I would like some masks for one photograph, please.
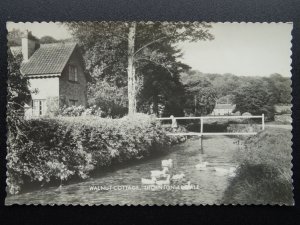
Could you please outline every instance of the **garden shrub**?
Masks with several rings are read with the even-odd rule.
[[[232,179],[224,195],[224,202],[229,204],[233,203],[246,204],[293,204],[292,182],[291,159],[292,161],[291,150],[291,134],[290,130],[277,128],[267,128],[267,129],[249,138],[245,142],[245,148],[239,153],[238,157],[241,164],[237,171],[237,176]]]
[[[181,139],[167,136],[165,131],[157,120],[147,115],[138,114],[133,117],[135,118],[125,117],[118,119],[101,118],[96,116],[74,117],[64,117],[37,119],[27,121],[23,129],[19,131],[16,135],[9,135],[8,142],[7,168],[8,172],[7,184],[9,193],[15,194],[18,193],[26,180],[43,183],[47,183],[54,180],[61,181],[67,180],[73,177],[78,177],[84,179],[88,177],[91,171],[130,160],[140,159],[156,153],[161,153],[167,151],[169,146],[174,143],[178,143]]]
[[[260,124],[252,124],[248,123],[250,124],[229,124],[227,128],[227,131],[230,132],[234,133],[243,132],[247,133],[248,132],[258,132],[262,129]]]
[[[62,107],[60,110],[59,115],[62,116],[70,117],[82,116],[86,116],[91,115],[98,116],[100,117],[104,115],[100,107],[95,106],[95,105],[88,108],[84,108],[86,107],[79,105],[81,106],[76,106]]]

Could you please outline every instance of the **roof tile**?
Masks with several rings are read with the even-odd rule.
[[[53,44],[44,44],[40,46],[29,59],[28,61],[23,63],[21,67],[21,72],[26,76],[49,74],[61,74],[68,61],[76,46],[76,43],[55,43]]]

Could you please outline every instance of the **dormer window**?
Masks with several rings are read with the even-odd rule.
[[[69,80],[72,81],[76,81],[77,83],[78,79],[78,72],[77,67],[73,65],[69,65]]]

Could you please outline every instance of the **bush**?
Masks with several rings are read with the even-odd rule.
[[[60,109],[60,113],[58,113],[62,116],[73,117],[80,116],[84,115],[84,116],[88,115],[92,115],[99,116],[99,117],[103,116],[103,112],[102,111],[99,107],[95,106],[95,105],[89,108],[84,108],[86,107],[79,105],[81,106],[76,106],[64,107]]]
[[[278,169],[274,167],[262,164],[251,164],[245,161],[238,170],[237,176],[232,180],[230,185],[227,189],[224,196],[224,202],[228,204],[293,204],[293,196],[292,191],[291,176],[284,176],[280,173]]]
[[[244,133],[251,132],[258,132],[262,129],[260,124],[252,124],[248,123],[250,124],[229,124],[227,128],[227,131],[230,132],[234,133],[241,132],[246,132]]]
[[[114,85],[109,83],[110,82],[103,81],[102,82],[98,82],[89,85],[88,97],[89,101],[89,105],[95,105],[99,107],[101,107],[102,113],[102,117],[107,117],[118,118],[122,117],[128,113],[128,109],[127,104],[128,106],[127,91],[127,86],[123,87]]]
[[[230,204],[293,204],[291,160],[291,134],[289,130],[277,128],[272,128],[261,132],[257,135],[249,138],[245,141],[245,149],[239,155],[239,159],[241,164],[237,171],[237,176],[231,180],[230,184],[224,194],[224,202]]]
[[[94,169],[105,167],[131,160],[140,159],[156,153],[161,153],[167,151],[170,144],[177,142],[174,138],[169,138],[158,122],[153,118],[146,115],[138,114],[133,118],[125,117],[121,119],[105,119],[94,116],[82,117],[58,117],[55,119],[43,119],[29,120],[24,128],[15,135],[9,135],[8,142],[7,168],[8,172],[8,180],[7,178],[8,191],[13,194],[18,193],[25,181],[47,183],[54,180],[61,181],[67,180],[72,177],[87,178]]]

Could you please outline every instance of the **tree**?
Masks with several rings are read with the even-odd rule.
[[[16,135],[17,133],[18,127],[22,125],[23,121],[22,113],[20,113],[24,111],[24,105],[29,101],[31,97],[30,92],[28,88],[28,82],[26,78],[20,73],[20,65],[22,61],[22,57],[21,55],[14,57],[10,51],[8,51],[8,86],[7,91],[8,89],[7,100],[7,121],[9,129],[10,135]]]
[[[136,22],[131,22],[133,23],[129,23],[128,42],[128,64],[127,68],[128,80],[128,113],[129,115],[133,115],[135,113],[136,109],[136,73],[135,75],[136,68],[134,64],[135,44],[136,26]]]
[[[44,36],[40,38],[40,43],[42,44],[55,43],[60,42],[51,36]]]
[[[273,74],[269,77],[265,79],[268,82],[276,102],[276,103],[283,104],[291,104],[291,98],[292,100],[291,91],[292,91],[291,86],[291,79],[288,77],[284,77],[279,74]]]
[[[276,101],[272,92],[267,82],[263,82],[262,80],[258,79],[246,85],[241,87],[237,90],[235,92],[234,102],[236,105],[234,112],[239,111],[242,113],[248,112],[255,115],[265,114],[268,119],[273,119],[274,115],[274,105]]]
[[[217,93],[215,89],[212,85],[208,78],[204,76],[198,76],[198,73],[191,72],[191,76],[190,76],[186,74],[182,76],[182,82],[184,83],[186,91],[186,99],[185,110],[186,114],[197,116],[201,116],[210,114],[213,110],[214,109],[217,97]]]
[[[84,47],[85,52],[92,56],[88,61],[89,68],[93,68],[93,73],[100,77],[123,84],[124,82],[128,87],[128,111],[130,115],[135,114],[137,106],[136,104],[137,92],[137,77],[136,72],[138,67],[147,63],[159,65],[167,69],[172,66],[169,64],[176,63],[176,60],[166,61],[165,52],[163,46],[173,46],[180,41],[188,41],[209,40],[213,38],[208,31],[211,26],[206,23],[150,23],[135,23],[137,22],[123,23],[118,22],[110,23],[102,23],[72,23],[68,25],[74,35]]]
[[[191,115],[198,116],[202,116],[210,114],[213,110],[215,106],[217,97],[215,89],[212,87],[202,87],[204,88],[199,88],[199,90],[192,92],[188,92],[187,94],[187,98],[185,106],[185,110],[186,114]]]
[[[18,29],[14,29],[10,31],[9,31],[7,36],[8,42],[8,46],[21,46],[21,42],[22,32]]]
[[[103,81],[96,84],[95,83],[91,84],[89,91],[89,99],[88,101],[89,105],[94,106],[94,105],[99,106],[102,112],[103,112],[103,116],[109,116],[113,118],[120,117],[124,116],[127,112],[128,110],[126,92],[127,94],[127,87],[119,87],[119,88],[113,85],[111,85],[105,81]]]
[[[184,104],[185,100],[185,93],[183,84],[179,81],[179,70],[176,74],[172,74],[162,66],[148,64],[143,67],[139,69],[143,71],[144,77],[142,81],[141,87],[142,87],[137,97],[139,104],[139,111],[147,113],[153,113],[157,115],[161,115],[170,116],[170,115],[181,116],[183,115]],[[163,112],[160,112],[163,106]]]

